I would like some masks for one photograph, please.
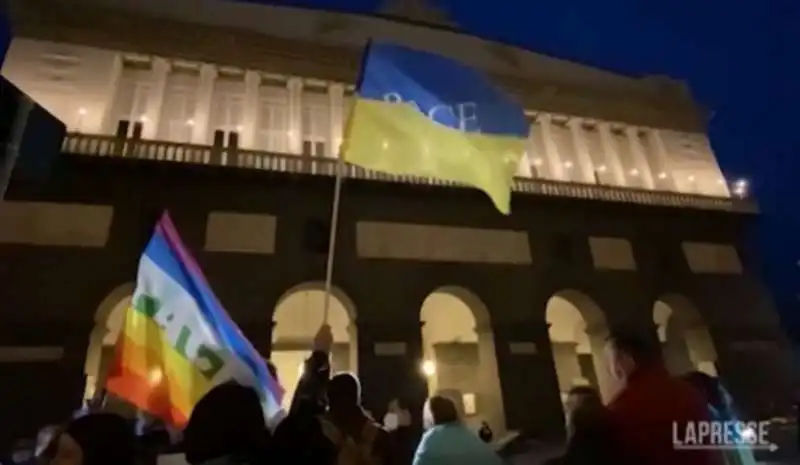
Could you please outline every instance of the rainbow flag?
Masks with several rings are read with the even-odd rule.
[[[530,125],[520,105],[495,88],[486,77],[473,68],[448,58],[392,44],[372,43],[367,48],[355,99],[346,127],[341,156],[346,161],[366,168],[398,175],[427,176],[474,186],[488,194],[498,210],[505,214],[510,212],[511,187],[528,142]]]
[[[168,214],[164,213],[140,260],[136,288],[117,343],[115,355],[106,384],[106,390],[174,426],[181,427],[185,425],[195,404],[213,386],[231,380],[255,387],[261,394],[266,420],[281,415],[282,388],[270,374],[263,359],[228,316],[209,286],[200,269],[183,244]]]

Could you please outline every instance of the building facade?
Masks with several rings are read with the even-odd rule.
[[[722,376],[747,413],[761,417],[787,405],[790,391],[788,353],[779,324],[742,239],[757,210],[746,197],[746,185],[724,179],[703,130],[702,115],[682,85],[660,78],[628,78],[470,37],[455,29],[408,23],[392,16],[368,17],[212,0],[139,1],[134,8],[119,0],[85,0],[68,6],[49,0],[28,0],[14,3],[15,37],[2,74],[67,124],[71,131],[51,177],[44,186],[12,185],[10,200],[0,205],[0,245],[3,309],[0,326],[2,387],[1,410],[27,417],[19,424],[4,425],[6,437],[58,418],[99,391],[121,318],[131,295],[137,260],[159,214],[167,208],[226,308],[263,354],[277,361],[283,384],[293,385],[297,368],[320,321],[334,175],[361,51],[368,38],[391,40],[457,58],[482,69],[524,103],[532,125],[529,148],[518,171],[511,217],[500,216],[480,193],[437,180],[393,176],[345,166],[330,320],[336,341],[333,358],[335,368],[357,371],[364,386],[364,404],[378,416],[394,396],[419,406],[430,390],[456,393],[470,421],[487,420],[496,429],[548,435],[562,431],[563,413],[559,396],[576,384],[594,384],[607,398],[615,390],[599,350],[610,327],[625,324],[661,341],[667,363],[676,372],[698,369]],[[414,8],[395,6],[386,11],[400,16]],[[45,388],[34,401],[31,385]]]

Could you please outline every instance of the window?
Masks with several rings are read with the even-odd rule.
[[[120,121],[130,121],[129,136],[134,123],[146,115],[151,86],[151,69],[128,64],[123,69],[116,95],[112,104],[109,120],[104,132],[114,134]]]
[[[271,86],[263,86],[260,91],[261,96],[259,102],[256,125],[256,149],[282,153],[289,153],[289,128],[288,105],[288,89]]]
[[[168,77],[159,124],[158,137],[163,140],[186,143],[192,141],[192,137],[199,80],[196,72],[177,71]],[[198,141],[203,143],[208,141]]]
[[[464,414],[467,416],[477,415],[476,394],[474,393],[462,393],[462,399],[464,407]]]
[[[330,135],[329,106],[329,102],[327,94],[308,91],[303,94],[301,115],[302,135],[302,155],[322,157],[327,155],[326,148]]]
[[[232,132],[241,132],[241,126],[243,122],[244,92],[244,84],[241,79],[233,78],[221,78],[216,81],[212,101],[209,129],[209,133],[213,134],[217,129],[227,133]]]

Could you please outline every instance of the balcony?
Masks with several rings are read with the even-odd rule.
[[[110,136],[71,133],[66,136],[63,145],[63,152],[83,156],[102,156],[119,157],[241,168],[332,177],[336,175],[337,160],[331,158],[313,157],[211,146],[137,139],[126,139]],[[759,212],[755,203],[748,199],[727,198],[659,191],[517,177],[512,190],[519,194],[567,198],[665,207],[686,208],[751,214]],[[465,187],[457,183],[426,177],[393,175],[369,170],[345,163],[344,174],[345,178],[374,181],[448,187]]]

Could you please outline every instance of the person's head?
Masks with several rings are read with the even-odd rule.
[[[593,422],[599,418],[604,410],[604,406],[597,390],[588,386],[576,386],[571,389],[568,394],[565,403],[568,433],[572,435],[576,429]]]
[[[705,401],[714,408],[719,411],[723,411],[725,408],[724,398],[721,385],[718,379],[700,371],[692,371],[680,377],[697,390],[702,396]]]
[[[628,380],[631,374],[639,368],[660,362],[660,347],[648,338],[634,331],[625,329],[618,329],[611,332],[607,339],[606,352],[611,373],[617,380],[624,383]]]
[[[456,423],[460,421],[457,407],[453,401],[444,396],[438,395],[434,395],[427,400],[424,410],[424,422],[428,428],[439,425]]]
[[[94,413],[75,419],[70,423],[59,433],[52,437],[51,442],[42,455],[42,462],[51,465],[105,465],[113,463],[123,465],[133,465],[137,459],[137,440],[130,422],[118,415],[110,413]]]
[[[360,406],[361,396],[361,386],[356,376],[351,373],[338,373],[331,378],[327,387],[327,396],[329,405],[331,410],[348,409]]]
[[[235,383],[226,383],[213,387],[194,407],[184,432],[183,439],[187,462],[194,464],[226,456],[232,456],[243,460],[258,459],[269,437],[259,396],[254,389]]]

